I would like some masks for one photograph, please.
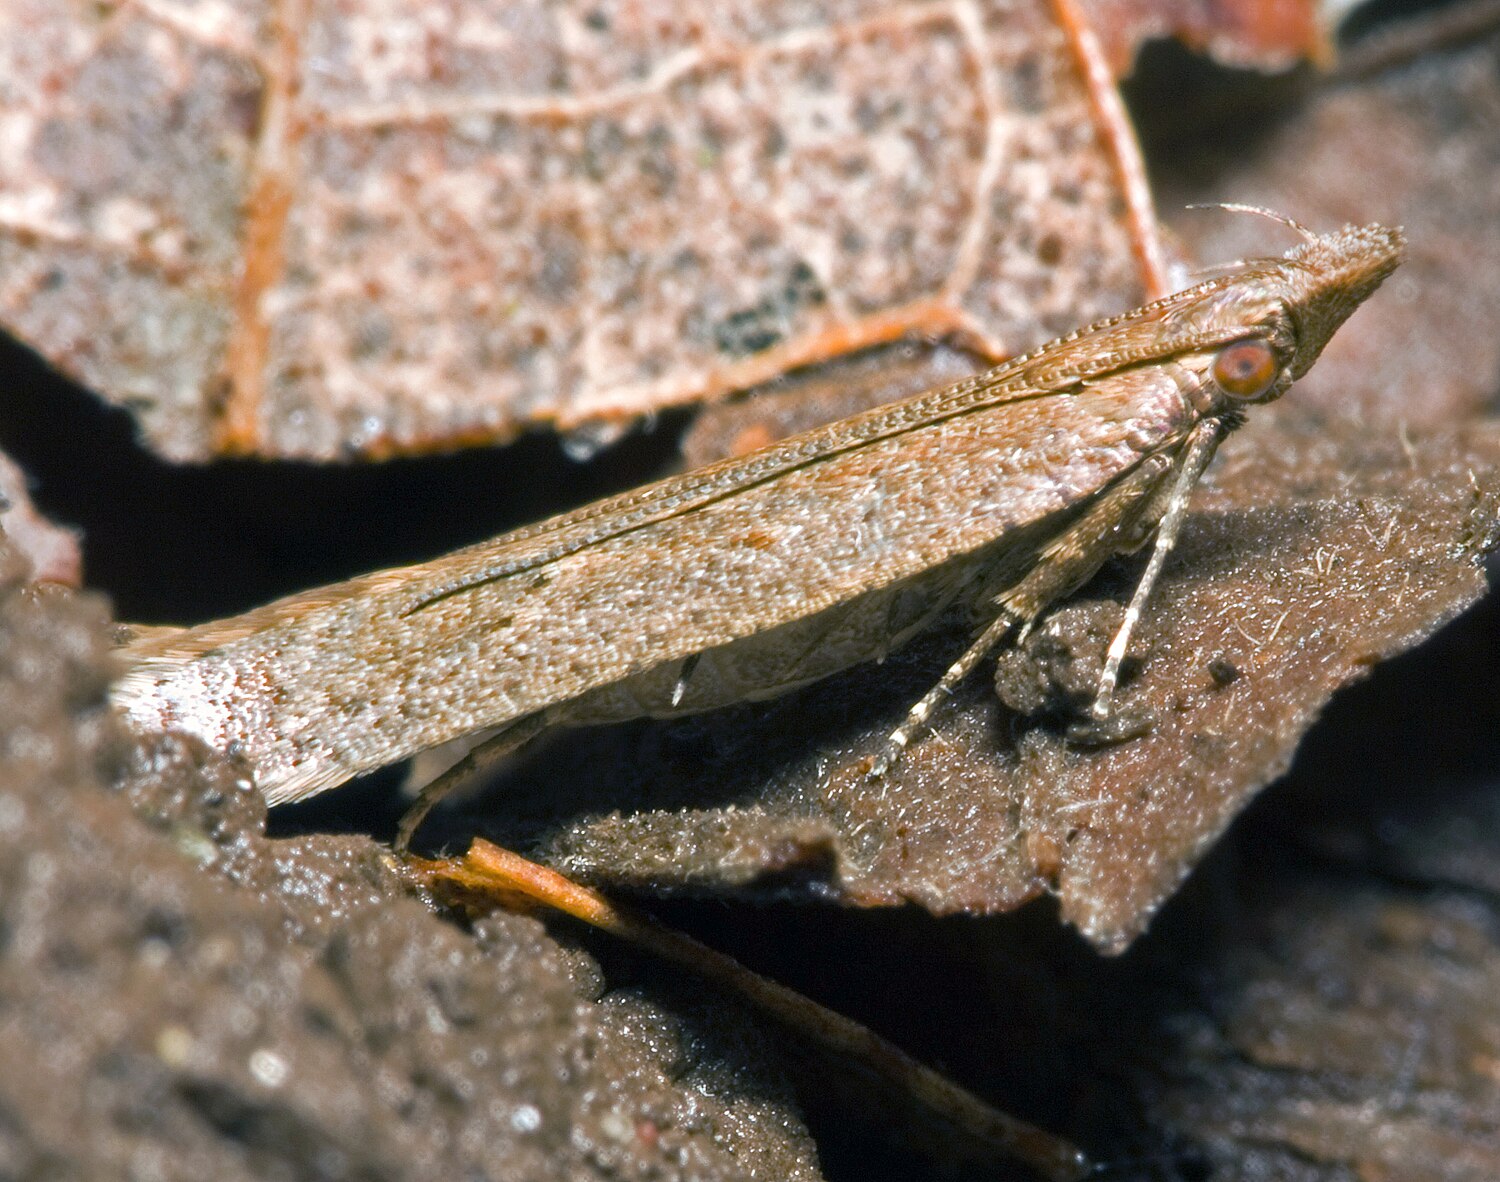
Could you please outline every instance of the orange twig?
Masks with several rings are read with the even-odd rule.
[[[867,1068],[978,1140],[1025,1163],[1056,1182],[1075,1182],[1092,1168],[1084,1153],[1068,1142],[998,1110],[911,1057],[864,1026],[742,966],[737,961],[645,915],[614,903],[598,892],[478,838],[460,859],[409,859],[408,866],[426,887],[469,903],[481,900],[545,905],[609,933],[720,986],[828,1050],[857,1059]]]

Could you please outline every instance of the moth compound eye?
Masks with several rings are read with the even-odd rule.
[[[1251,338],[1229,344],[1218,353],[1212,364],[1212,375],[1216,383],[1226,393],[1238,399],[1253,399],[1264,393],[1277,379],[1280,367],[1276,353],[1267,342],[1259,338]]]

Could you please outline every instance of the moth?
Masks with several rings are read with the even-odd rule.
[[[372,573],[194,628],[145,631],[123,649],[128,667],[112,694],[136,729],[186,731],[245,761],[271,805],[301,799],[443,743],[487,732],[490,753],[510,751],[545,728],[687,714],[773,696],[886,655],[955,604],[968,604],[986,621],[976,638],[891,737],[870,773],[884,775],[949,691],[999,642],[1024,630],[1113,556],[1156,542],[1102,671],[1093,717],[1105,721],[1132,630],[1180,530],[1193,489],[1220,444],[1252,407],[1273,401],[1311,367],[1334,332],[1402,260],[1402,232],[1373,223],[1319,235],[1288,221],[1303,240],[1280,257],[1247,260],[1176,294],[1079,330],[966,381],[824,426],[755,452],[631,491],[421,564]],[[428,787],[397,839],[404,846],[421,815],[453,780],[446,775]]]

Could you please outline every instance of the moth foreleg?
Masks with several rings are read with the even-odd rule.
[[[870,778],[880,778],[897,762],[911,740],[926,723],[933,711],[967,676],[978,662],[1002,640],[1010,630],[1023,622],[1002,608],[1000,613],[950,668],[930,691],[910,709],[905,720],[888,738],[882,751],[869,770]]]
[[[1224,425],[1217,419],[1205,419],[1194,428],[1178,460],[1164,511],[1161,515],[1151,556],[1134,592],[1123,619],[1107,653],[1098,692],[1089,712],[1094,721],[1105,721],[1110,713],[1113,695],[1132,632],[1142,615],[1167,558],[1176,543],[1192,493],[1225,433]]]

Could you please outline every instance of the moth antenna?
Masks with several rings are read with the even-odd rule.
[[[1316,241],[1318,237],[1313,231],[1288,216],[1265,207],[1246,203],[1227,202],[1189,204],[1185,208],[1192,210],[1220,210],[1253,214],[1264,217],[1290,228],[1307,242]]]

